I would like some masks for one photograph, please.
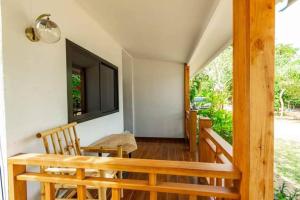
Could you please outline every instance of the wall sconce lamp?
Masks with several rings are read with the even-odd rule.
[[[61,37],[61,33],[60,29],[56,23],[50,20],[50,14],[41,14],[36,20],[34,26],[29,27],[25,29],[25,32],[26,36],[30,41],[35,42],[42,41],[48,43],[55,43],[59,41]]]

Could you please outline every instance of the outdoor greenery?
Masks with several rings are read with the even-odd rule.
[[[200,108],[198,115],[209,117],[213,120],[213,129],[228,142],[232,144],[232,92],[233,88],[232,81],[232,48],[231,46],[226,49],[215,59],[191,80],[190,95],[191,103]],[[300,108],[300,54],[299,50],[291,45],[281,44],[277,44],[275,52],[275,84],[274,89],[275,103],[274,101],[275,112],[283,116],[286,110],[296,108]],[[299,143],[282,140],[276,140],[275,145],[275,173],[283,177],[296,185],[300,186],[300,145]],[[298,190],[290,191],[287,189],[285,184],[278,186],[275,192],[275,200],[294,200],[299,199],[300,192]],[[205,100],[201,102],[194,102],[195,97],[205,97]],[[211,106],[202,106],[207,104]]]
[[[198,107],[208,102],[211,103],[211,108],[200,110],[199,115],[210,117],[213,122],[213,129],[218,133],[226,140],[231,143],[232,141],[232,114],[231,110],[232,100],[232,48],[231,46],[226,49],[197,75],[191,80],[190,97],[192,104],[195,97],[199,96],[206,97],[206,102],[195,103]],[[275,57],[275,74],[276,72],[274,89],[275,103],[275,111],[283,115],[285,110],[297,107],[300,107],[300,54],[297,48],[294,48],[292,45],[280,44],[276,46]]]
[[[287,178],[291,182],[296,185],[300,186],[300,143],[295,142],[291,141],[281,140],[283,139],[279,139],[275,140],[275,172],[278,174],[282,175]]]
[[[207,109],[199,109],[199,115],[211,118],[213,122],[213,129],[219,134],[227,141],[232,144],[232,114],[230,108],[226,110],[225,106],[231,105],[232,97],[232,47],[228,47],[215,59],[198,74],[191,80],[191,85],[190,96],[191,102],[197,96],[206,97],[205,102],[196,103],[198,107],[209,102],[212,105]]]
[[[275,57],[275,74],[276,72],[275,81],[275,110],[279,112],[282,117],[286,108],[294,108],[300,106],[300,57],[299,50],[291,45],[286,45],[280,44],[276,46]]]
[[[73,106],[74,108],[78,108],[79,107],[80,109],[81,99],[81,78],[79,74],[74,74],[73,72],[72,77],[72,92]]]
[[[289,191],[285,182],[284,181],[282,185],[280,185],[277,189],[276,187],[275,194],[275,200],[297,200],[300,195],[300,191],[296,189],[297,190],[291,191]]]

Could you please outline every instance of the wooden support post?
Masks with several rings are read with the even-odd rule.
[[[157,182],[157,175],[155,174],[149,174],[149,185],[151,186],[155,186]],[[155,192],[151,191],[150,194],[150,200],[157,200],[157,192]]]
[[[196,152],[197,148],[197,111],[190,111],[189,129],[190,139],[189,137],[190,141],[189,140],[190,147],[190,151],[192,152]]]
[[[8,168],[9,174],[9,199],[12,200],[27,200],[27,185],[25,181],[21,181],[17,180],[17,176],[26,172],[26,166],[24,165],[17,165],[9,164]]]
[[[184,67],[184,120],[185,118],[184,122],[185,138],[187,135],[187,126],[186,115],[186,111],[190,111],[190,66],[187,64],[185,64]]]
[[[80,200],[86,200],[86,186],[80,185],[78,185],[77,188],[77,199]],[[76,169],[76,178],[82,180],[85,178],[85,169]]]
[[[234,164],[242,171],[242,179],[240,186],[241,199],[246,200],[251,199],[268,200],[273,199],[273,151],[274,145],[273,130],[274,112],[273,108],[274,90],[274,40],[275,8],[275,0],[234,0],[233,12],[234,18],[233,57],[233,127],[234,133],[233,150]]]
[[[46,183],[44,184],[45,190],[45,200],[55,200],[55,187],[53,183]]]

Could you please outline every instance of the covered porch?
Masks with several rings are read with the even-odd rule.
[[[273,93],[274,71],[274,22],[275,0],[192,0],[188,2],[181,0],[160,2],[156,1],[97,1],[69,0],[39,1],[27,0],[21,3],[16,0],[7,0],[1,4],[3,28],[3,77],[1,81],[3,92],[1,107],[3,114],[1,145],[4,163],[2,167],[7,197],[12,200],[38,199],[57,200],[58,186],[71,185],[74,193],[71,199],[155,200],[190,199],[257,199],[266,200],[273,199]],[[233,78],[234,91],[233,96],[233,147],[212,130],[212,123],[210,119],[197,116],[197,111],[190,108],[189,89],[190,79],[220,53],[226,47],[232,44],[234,49]],[[23,31],[40,13],[51,12],[51,19],[59,25],[61,32],[60,42],[52,44],[28,41]],[[131,132],[137,141],[137,149],[129,157],[120,144],[115,149],[95,148],[80,148],[112,134],[121,134]],[[73,173],[49,173],[48,168],[66,168]],[[41,132],[50,138],[46,141],[37,139],[36,134]],[[105,177],[101,172],[114,171],[114,177]],[[99,153],[99,156],[83,154],[87,150]],[[88,171],[97,171],[97,176],[90,176]],[[61,145],[63,135],[66,142],[66,149]],[[52,152],[47,148],[52,142],[53,146]],[[80,82],[74,85],[74,76]],[[119,158],[110,157],[114,152]]]

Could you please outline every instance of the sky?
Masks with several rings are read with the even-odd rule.
[[[276,33],[275,37],[276,39],[276,43],[293,44],[294,47],[300,48],[300,0],[299,0],[293,4],[288,8],[285,10],[281,12],[277,12],[276,15]]]

